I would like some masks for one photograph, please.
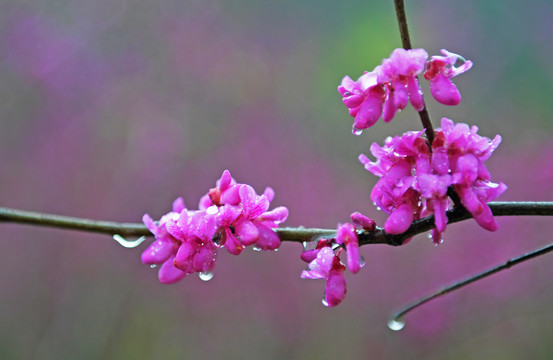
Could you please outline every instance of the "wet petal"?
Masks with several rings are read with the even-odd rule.
[[[276,208],[261,215],[260,219],[264,221],[272,221],[276,224],[280,224],[286,220],[289,214],[288,208],[282,206]]]
[[[437,101],[445,105],[453,106],[459,104],[461,100],[461,96],[457,88],[453,82],[447,77],[440,73],[435,76],[430,82],[430,89],[433,96]]]
[[[162,240],[155,240],[149,247],[142,252],[141,257],[142,262],[149,265],[156,264],[160,264],[167,260],[171,255],[175,249],[174,245],[169,242]]]
[[[325,301],[328,307],[332,307],[337,305],[341,303],[345,297],[347,290],[347,283],[344,275],[344,271],[336,270],[331,270],[326,284],[325,291]]]
[[[172,207],[174,212],[181,213],[184,209],[185,211],[186,207],[184,201],[182,197],[179,197],[173,202]]]
[[[407,204],[403,204],[398,207],[388,218],[385,223],[384,227],[386,232],[390,234],[400,234],[404,232],[408,229],[412,222],[414,217],[413,209]]]
[[[160,269],[158,273],[158,278],[161,283],[168,284],[174,283],[184,278],[187,274],[187,273],[178,269],[174,267],[173,262],[174,256],[172,256],[164,262]]]
[[[259,237],[256,246],[262,250],[271,251],[278,249],[281,243],[279,236],[270,228],[261,224],[257,223],[255,225],[259,232]]]
[[[238,222],[235,228],[235,233],[238,238],[246,247],[253,244],[258,240],[259,236],[259,232],[254,224],[250,221],[247,220],[245,221]]]

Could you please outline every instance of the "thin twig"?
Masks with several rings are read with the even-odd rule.
[[[392,321],[400,322],[401,324],[404,316],[409,312],[434,299],[456,290],[501,271],[509,268],[515,265],[547,253],[553,251],[553,243],[542,248],[512,259],[507,260],[504,264],[496,266],[481,273],[472,276],[448,286],[442,288],[409,304],[397,311],[392,316]]]
[[[404,0],[394,0],[395,7],[402,43],[403,48],[407,50],[412,49],[407,21],[404,4]],[[421,121],[424,128],[427,139],[428,144],[430,149],[435,137],[435,133],[427,110],[425,104],[423,109],[418,112]]]
[[[18,223],[100,233],[111,235],[118,234],[122,236],[151,236],[151,234],[143,224],[137,223],[121,223],[110,221],[102,221],[28,211],[5,208],[0,208],[0,222]],[[380,227],[371,232],[359,232],[359,245],[376,244],[385,244],[395,246],[402,245],[406,239],[416,235],[430,230],[435,227],[433,215],[413,222],[405,233],[392,235],[387,233]],[[490,202],[489,205],[494,215],[499,216],[522,216],[526,215],[553,216],[553,202]],[[335,229],[299,228],[282,228],[274,229],[282,241],[301,242],[314,240],[321,237],[330,238],[335,236]],[[472,217],[468,211],[461,207],[455,207],[454,209],[447,211],[448,223],[453,223],[465,220]]]
[[[405,10],[404,4],[404,0],[394,0],[395,8],[401,37],[402,43],[403,48],[407,50],[412,49],[408,27]]]

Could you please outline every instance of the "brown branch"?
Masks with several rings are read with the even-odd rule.
[[[151,236],[151,234],[143,224],[137,223],[122,223],[110,221],[102,221],[28,211],[5,208],[0,208],[0,222],[17,223],[107,234],[111,235],[118,234],[122,236]],[[359,239],[360,245],[375,244],[385,244],[395,246],[402,245],[405,240],[413,236],[430,230],[434,228],[434,217],[430,216],[414,221],[406,232],[394,235],[386,233],[381,227],[371,232],[359,232]],[[553,216],[553,202],[492,202],[488,204],[495,216],[523,216],[527,215],[546,216]],[[330,238],[335,236],[335,229],[329,229],[305,228],[301,227],[295,228],[277,228],[275,231],[283,241],[300,242],[316,240],[318,238]],[[447,212],[449,223],[453,223],[472,218],[471,214],[463,208],[457,207]]]

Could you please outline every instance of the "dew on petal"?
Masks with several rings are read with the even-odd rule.
[[[218,207],[215,205],[213,205],[211,206],[206,209],[206,213],[212,215],[214,215],[218,213]]]
[[[142,236],[137,239],[133,240],[127,240],[118,234],[113,234],[113,239],[119,243],[122,246],[126,248],[134,248],[138,246],[143,242],[146,240],[146,236]]]
[[[262,250],[261,248],[257,246],[253,246],[252,248],[254,250],[252,251],[259,252]]]
[[[212,272],[200,272],[199,274],[199,278],[203,281],[208,281],[212,279],[214,275],[214,273]]]
[[[403,329],[405,325],[405,321],[402,321],[404,320],[397,318],[399,319],[391,319],[387,324],[388,328],[392,330],[393,331],[399,331]]]

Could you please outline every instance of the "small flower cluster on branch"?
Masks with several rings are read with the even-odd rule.
[[[417,76],[425,71],[424,76],[430,83],[431,93],[438,102],[447,105],[457,105],[461,99],[460,93],[450,79],[472,68],[472,62],[446,50],[440,50],[444,56],[433,56],[427,62],[428,54],[424,49],[395,49],[389,58],[383,60],[382,65],[377,66],[373,71],[364,73],[357,81],[353,81],[349,76],[345,76],[337,90],[343,97],[343,102],[349,110],[350,115],[355,118],[353,126],[353,133],[359,135],[361,131],[374,125],[380,117],[386,122],[391,121],[397,112],[403,110],[410,101],[416,111],[422,111],[425,106]],[[455,68],[455,63],[459,60],[464,61],[461,66]]]
[[[465,124],[455,124],[447,118],[442,118],[442,129],[437,129],[436,136],[432,144],[431,152],[422,136],[423,131],[407,133],[387,139],[383,148],[374,142],[370,150],[377,160],[373,162],[364,155],[360,155],[359,159],[368,171],[381,178],[372,190],[371,198],[377,207],[389,215],[384,227],[386,232],[399,235],[408,229],[413,220],[433,214],[435,218],[436,229],[431,232],[434,243],[440,243],[447,224],[446,210],[450,209],[452,205],[447,193],[451,185],[464,205],[481,227],[494,232],[497,228],[497,224],[487,203],[502,194],[507,188],[505,184],[491,182],[491,176],[484,163],[501,142],[501,138],[498,134],[493,140],[478,135],[476,125],[471,128]]]
[[[353,274],[357,274],[364,265],[364,260],[359,254],[358,236],[356,230],[360,229],[371,232],[375,229],[375,222],[360,213],[353,213],[351,216],[354,225],[347,223],[338,225],[336,237],[331,239],[322,239],[314,243],[308,243],[304,244],[305,251],[301,255],[302,260],[309,263],[307,269],[302,272],[301,278],[308,279],[326,279],[327,281],[323,298],[322,303],[326,306],[332,307],[338,305],[345,297],[347,290],[347,285],[345,277],[346,266],[341,261],[340,256],[345,249],[347,257],[347,267]]]
[[[165,215],[157,223],[146,213],[143,218],[144,223],[157,239],[142,253],[142,262],[154,266],[161,265],[158,274],[159,281],[167,284],[177,282],[189,274],[199,272],[202,279],[209,280],[212,276],[212,270],[215,264],[218,248],[226,248],[231,254],[238,255],[248,246],[253,246],[257,250],[275,250],[280,246],[281,240],[273,230],[288,217],[288,209],[280,206],[268,212],[269,206],[274,197],[274,191],[268,186],[262,195],[258,195],[250,185],[237,183],[231,176],[229,171],[225,170],[214,188],[201,198],[198,210],[187,210],[181,197],[173,202],[173,210]]]

